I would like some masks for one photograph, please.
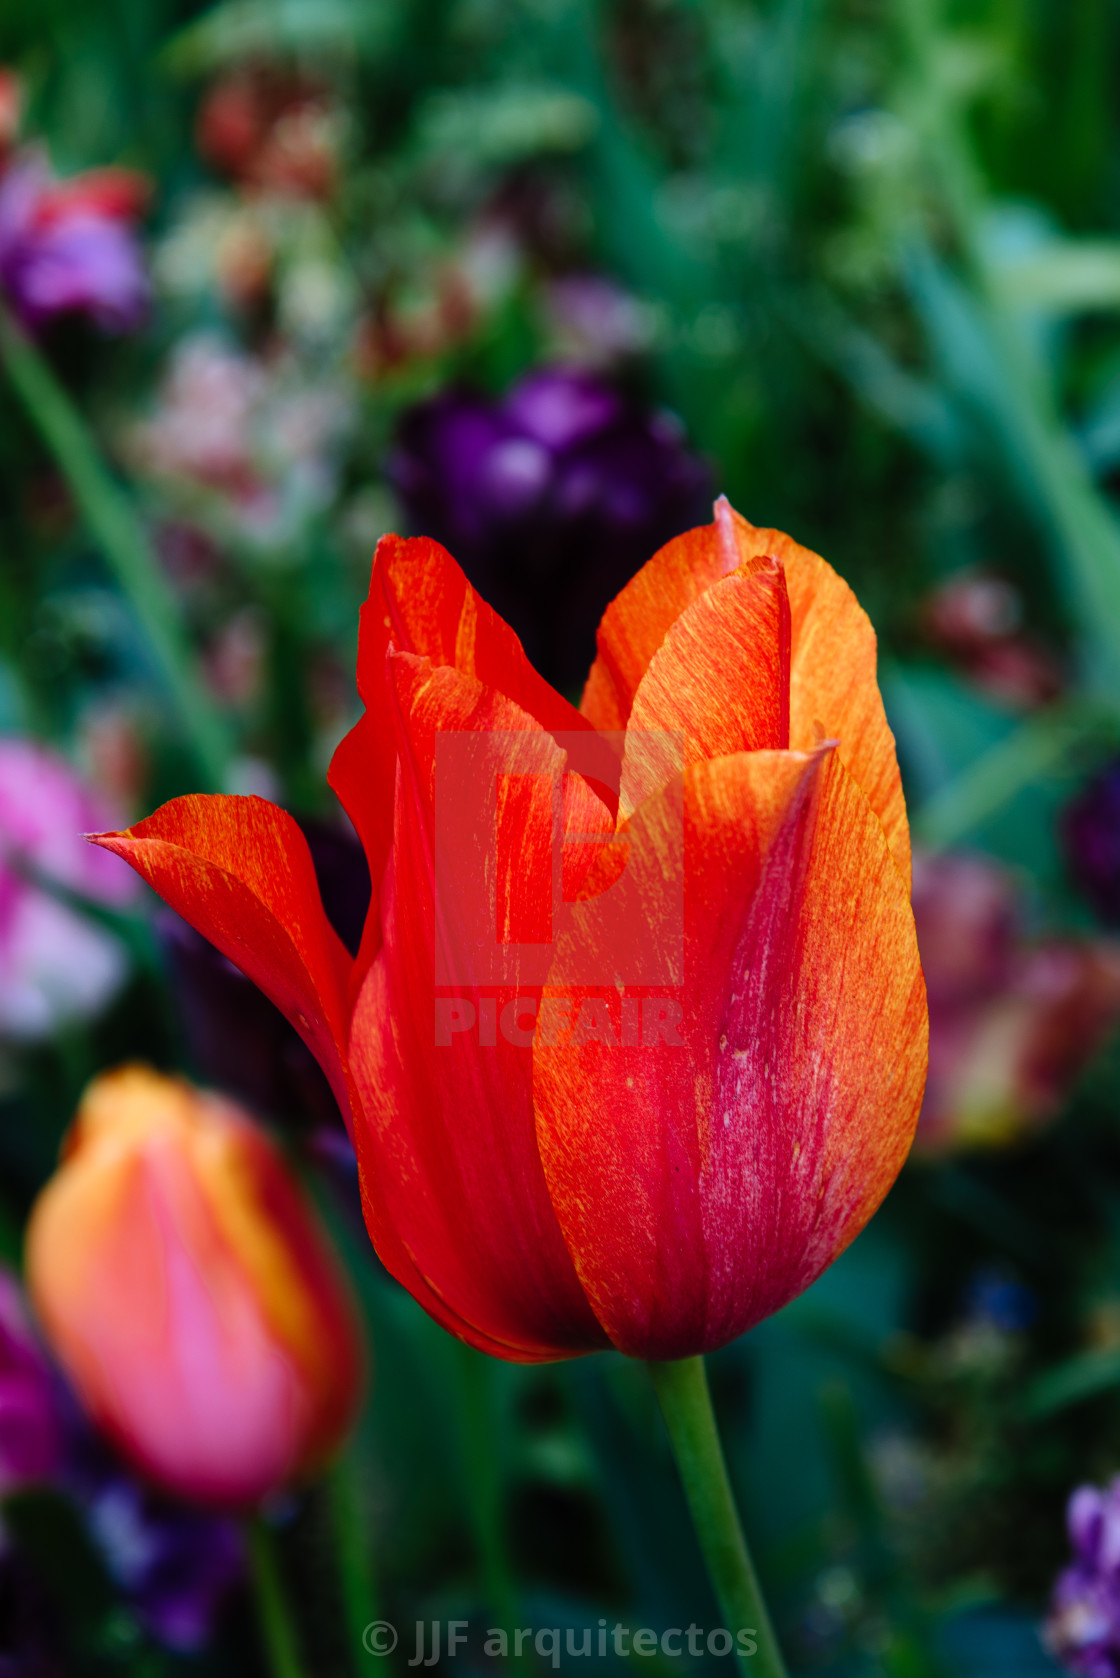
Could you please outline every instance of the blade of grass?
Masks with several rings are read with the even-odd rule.
[[[191,651],[180,626],[178,610],[129,501],[112,478],[82,416],[42,355],[8,312],[0,304],[0,354],[11,385],[63,475],[87,525],[144,631],[148,646],[196,762],[202,787],[217,791],[223,786],[228,757],[228,741],[220,716],[195,671]]]
[[[1000,812],[1022,791],[1061,764],[1075,746],[1116,730],[1117,714],[1109,707],[1090,703],[1056,705],[1026,722],[969,765],[967,769],[922,804],[912,822],[914,837],[927,848],[938,849],[954,845]]]
[[[1073,1357],[1038,1376],[1028,1384],[1021,1401],[1022,1414],[1031,1419],[1042,1419],[1113,1388],[1120,1387],[1120,1349],[1109,1348],[1088,1351]]]
[[[1120,698],[1120,525],[1098,492],[1057,407],[1046,373],[1018,325],[1013,308],[985,251],[983,232],[990,205],[966,132],[960,94],[950,84],[940,32],[941,0],[899,0],[898,12],[911,70],[902,109],[919,139],[929,187],[951,227],[966,283],[958,284],[937,259],[917,226],[911,229],[909,274],[914,300],[935,350],[972,413],[986,423],[1026,504],[1048,525],[1078,612],[1086,654],[1086,676],[1098,692]]]

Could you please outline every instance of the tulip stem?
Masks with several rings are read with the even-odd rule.
[[[786,1678],[785,1666],[739,1519],[714,1416],[703,1358],[699,1356],[671,1362],[652,1362],[648,1365],[713,1588],[728,1631],[736,1638],[736,1650],[742,1672],[753,1678]],[[758,1652],[748,1652],[749,1643],[736,1634],[747,1631]]]
[[[5,307],[0,303],[0,356],[12,387],[56,463],[90,531],[133,610],[146,637],[149,650],[196,761],[196,770],[204,786],[219,790],[223,785],[229,749],[223,722],[195,670],[192,655],[181,625],[182,615],[128,499],[111,476],[78,409],[42,354]]]
[[[271,1532],[258,1516],[246,1523],[246,1530],[257,1609],[272,1678],[304,1678],[294,1623],[288,1610]]]

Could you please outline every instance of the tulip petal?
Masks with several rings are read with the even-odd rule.
[[[659,648],[683,612],[712,585],[739,568],[743,558],[721,541],[716,524],[691,529],[666,544],[649,560],[607,607],[597,633],[597,653],[581,700],[580,711],[600,730],[625,729],[639,684]]]
[[[355,970],[355,983],[360,983],[379,945],[376,904],[392,838],[396,750],[385,671],[388,648],[428,658],[433,666],[453,666],[507,697],[548,731],[588,731],[589,722],[540,676],[527,659],[515,632],[477,594],[459,565],[440,544],[426,537],[404,538],[389,534],[379,540],[372,569],[369,595],[361,611],[357,686],[368,711],[337,749],[327,776],[362,840],[374,886],[371,910]]]
[[[379,542],[374,563],[369,597],[362,611],[358,674],[359,692],[371,708],[384,700],[384,655],[390,641],[395,649],[428,658],[433,666],[452,666],[508,698],[547,730],[584,730],[590,725],[530,664],[513,629],[477,594],[459,565],[440,544],[426,537],[408,538],[386,535]]]
[[[790,663],[790,610],[782,565],[761,556],[708,588],[683,612],[649,662],[636,691],[628,725],[621,797],[624,808],[631,811],[682,767],[680,751],[657,749],[661,731],[681,733],[684,764],[761,749],[784,750],[789,745]]]
[[[841,759],[860,785],[884,827],[893,856],[908,881],[911,873],[909,833],[894,744],[876,682],[876,640],[873,628],[850,588],[823,559],[776,530],[756,528],[724,504],[715,523],[683,534],[660,550],[606,609],[598,634],[598,651],[581,703],[581,710],[600,730],[625,727],[641,682],[660,646],[691,602],[741,565],[769,554],[784,566],[791,616],[790,743],[795,750],[812,750],[822,738],[836,738]]]
[[[240,968],[284,1014],[322,1065],[348,1126],[352,1129],[356,1109],[346,1069],[347,995],[351,958],[323,912],[313,863],[303,834],[289,814],[257,797],[191,795],[174,800],[125,832],[91,835],[93,842],[123,857],[177,912]]]
[[[328,769],[328,782],[351,820],[362,846],[370,872],[372,891],[359,948],[351,974],[349,999],[351,1003],[380,945],[379,891],[392,840],[392,819],[396,764],[395,738],[388,719],[383,713],[379,723],[371,712],[366,710],[337,746]]]
[[[680,1009],[679,1044],[670,1030],[638,1046],[617,1030],[534,1050],[534,1087],[540,1147],[550,1194],[584,1288],[615,1345],[632,1355],[669,1360],[724,1344],[807,1287],[857,1233],[888,1190],[911,1143],[926,1073],[925,997],[908,894],[873,810],[834,750],[810,754],[756,752],[698,764],[684,772],[684,983],[649,1006]],[[649,800],[631,820],[631,861],[639,899],[672,874],[673,788]],[[596,905],[584,907],[582,935],[594,943]]]
[[[785,567],[792,621],[790,708],[790,744],[794,749],[809,750],[823,737],[837,739],[839,755],[882,823],[894,859],[909,886],[911,874],[910,835],[893,735],[889,727],[877,683],[877,643],[874,629],[851,589],[824,559],[775,530],[757,529],[735,514],[735,523],[744,560],[765,554],[777,556]]]
[[[464,740],[479,756],[467,765],[468,776],[502,774],[504,731],[524,732],[528,764],[548,778],[563,771],[564,756],[549,735],[511,701],[458,670],[402,653],[390,658],[401,761],[393,851],[383,895],[383,944],[357,999],[351,1041],[352,1066],[365,1111],[356,1139],[370,1233],[384,1262],[400,1279],[403,1256],[424,1277],[444,1308],[431,1313],[473,1344],[519,1361],[536,1361],[596,1349],[607,1343],[580,1287],[551,1205],[537,1149],[531,1091],[532,1063],[529,1041],[541,983],[516,962],[501,982],[441,986],[441,1003],[456,1003],[438,1036],[437,949],[474,936],[453,922],[471,910],[470,894],[436,893],[435,824],[437,737]],[[552,822],[526,828],[518,855],[521,877],[552,879]],[[473,843],[474,815],[462,823],[461,848]],[[471,1029],[459,1029],[466,1006]]]
[[[290,817],[261,799],[194,795],[172,802],[125,833],[94,836],[96,842],[124,857],[183,916],[250,977],[289,1019],[324,1068],[352,1136],[358,1142],[360,1103],[347,1058],[349,956],[322,911],[313,866],[303,835]],[[379,1248],[386,1263],[432,1315],[453,1332],[462,1333],[464,1325],[443,1307],[401,1247],[388,1234]]]

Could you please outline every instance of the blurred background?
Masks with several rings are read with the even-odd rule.
[[[659,544],[708,516],[713,493],[828,557],[871,613],[918,846],[914,896],[933,1021],[930,1083],[914,1158],[873,1225],[808,1295],[710,1362],[740,1504],[795,1672],[1005,1678],[1120,1672],[1120,1493],[1065,1523],[1071,1492],[1120,1474],[1120,688],[1120,13],[1110,0],[233,0],[41,0],[0,12],[0,1176],[0,1674],[265,1674],[260,1574],[234,1521],[151,1488],[101,1441],[30,1327],[19,1284],[24,1223],[90,1078],[132,1060],[224,1090],[271,1130],[341,1251],[360,1300],[375,1370],[368,1403],[333,1475],[268,1499],[261,1521],[309,1675],[376,1671],[360,1628],[380,1616],[409,1629],[387,1672],[413,1652],[415,1620],[516,1613],[534,1626],[718,1624],[644,1371],[616,1357],[527,1370],[465,1357],[380,1270],[361,1228],[352,1155],[324,1080],[292,1032],[229,965],[76,833],[126,823],[180,792],[225,789],[274,797],[305,825],[332,920],[354,947],[370,882],[324,779],[332,750],[354,719],[357,617],[377,536],[390,528],[443,539],[554,684],[578,698],[601,608]]]

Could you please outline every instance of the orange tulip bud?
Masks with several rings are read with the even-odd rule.
[[[62,1164],[36,1202],[27,1233],[27,1277],[33,1301],[54,1351],[96,1423],[143,1473],[177,1495],[220,1506],[243,1507],[320,1465],[346,1432],[360,1396],[364,1358],[357,1318],[341,1268],[274,1146],[251,1120],[229,1100],[134,1065],[95,1078],[64,1144]]]
[[[368,1227],[383,1262],[444,1327],[496,1356],[533,1362],[614,1346],[636,1357],[680,1359],[724,1344],[805,1289],[864,1226],[898,1173],[913,1137],[927,1066],[927,1008],[910,903],[910,837],[893,743],[876,683],[875,633],[849,588],[824,561],[776,531],[756,529],[719,502],[714,523],[670,541],[608,606],[578,712],[532,668],[515,636],[435,541],[382,538],[362,619],[357,682],[367,711],[337,750],[329,775],[364,844],[375,892],[356,961],[325,919],[307,846],[291,817],[258,799],[182,797],[124,833],[99,835],[268,994],[319,1058],[355,1137]]]

